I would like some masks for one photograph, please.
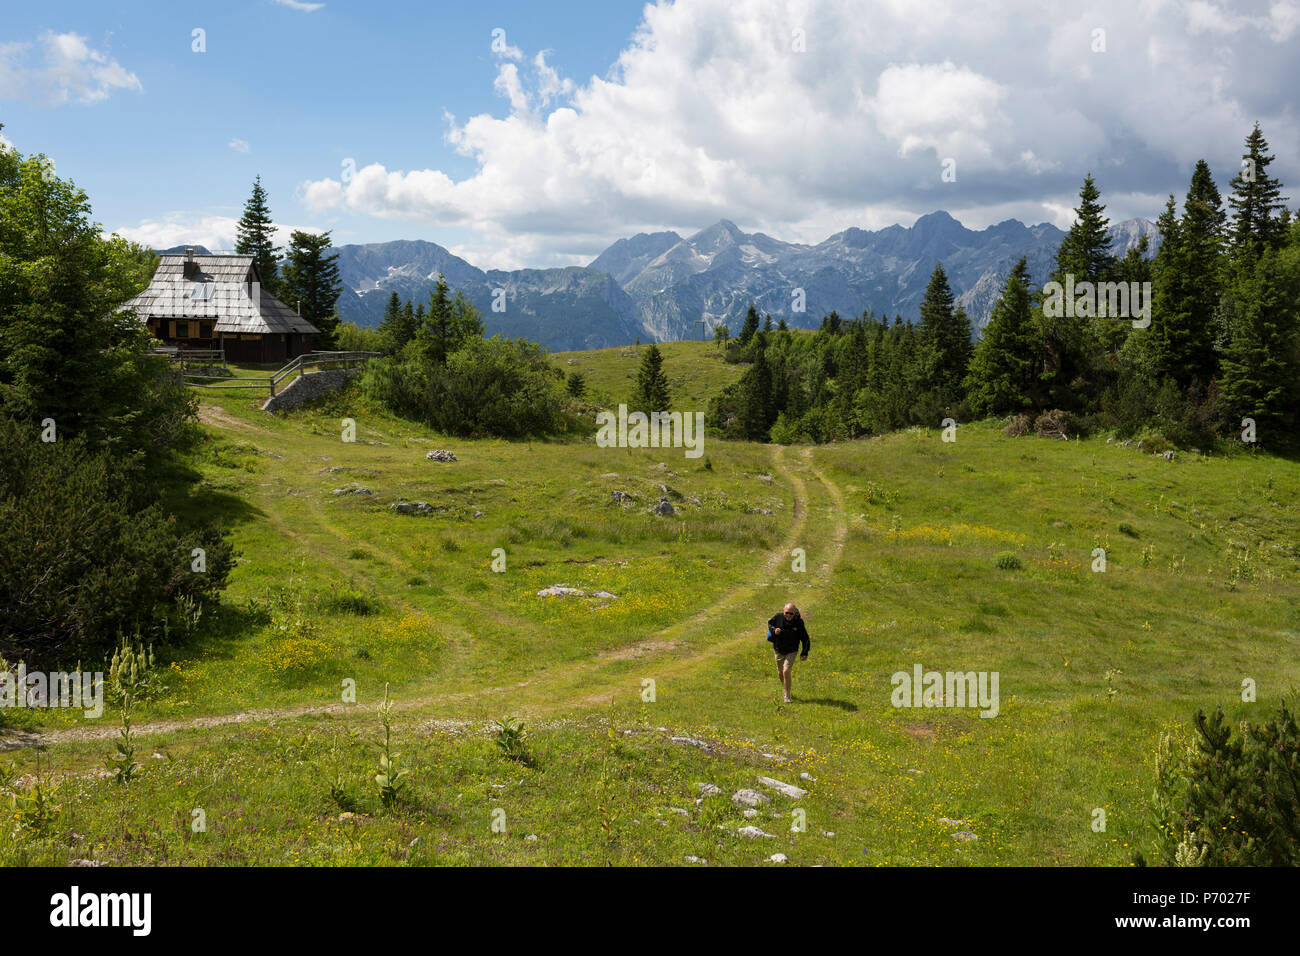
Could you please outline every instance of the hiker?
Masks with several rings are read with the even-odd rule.
[[[768,622],[768,640],[773,644],[778,672],[778,676],[783,686],[785,703],[791,703],[791,684],[792,672],[796,654],[799,654],[801,660],[807,660],[810,649],[810,637],[797,607],[792,603],[787,603],[782,611],[772,617]]]

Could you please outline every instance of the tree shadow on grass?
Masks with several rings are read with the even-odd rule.
[[[159,483],[162,501],[169,512],[177,517],[182,524],[215,523],[228,527],[266,517],[264,511],[229,489],[212,486],[197,470],[181,462],[170,462],[163,473]]]
[[[859,709],[857,705],[851,702],[847,701],[829,698],[796,698],[796,700],[803,703],[834,707],[847,712],[857,712]]]
[[[165,661],[181,660],[191,656],[206,662],[235,659],[253,631],[270,623],[272,618],[271,609],[266,603],[252,599],[237,603],[224,596],[205,608],[202,623],[193,634],[175,634],[170,642],[159,648],[160,655]]]

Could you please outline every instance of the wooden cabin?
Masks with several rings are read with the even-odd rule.
[[[183,349],[223,349],[227,361],[251,363],[281,364],[310,351],[318,329],[263,288],[258,270],[251,255],[201,255],[188,252],[181,255],[163,255],[148,289],[125,303],[163,344]]]

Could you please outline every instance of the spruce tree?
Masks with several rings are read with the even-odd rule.
[[[1115,263],[1115,270],[1110,281],[1124,283],[1131,291],[1134,287],[1143,290],[1150,287],[1144,284],[1153,282],[1153,264],[1149,255],[1150,243],[1147,235],[1142,235]],[[1095,336],[1106,353],[1099,358],[1111,369],[1118,372],[1123,363],[1120,353],[1134,331],[1132,322],[1108,316],[1094,319],[1092,327]],[[1136,317],[1135,304],[1130,301],[1130,315]]]
[[[1249,274],[1238,275],[1230,294],[1233,314],[1231,336],[1222,360],[1221,403],[1233,430],[1243,418],[1253,418],[1260,444],[1277,446],[1294,443],[1300,380],[1300,244],[1279,253],[1265,248]]]
[[[444,276],[440,274],[430,296],[428,308],[421,304],[413,319],[416,340],[423,360],[441,366],[471,339],[481,337],[484,332],[484,324],[478,311],[460,291],[453,296]]]
[[[336,305],[343,288],[337,264],[338,253],[331,253],[330,233],[313,234],[295,230],[292,234],[282,276],[281,287],[288,304],[295,306],[303,317],[321,331],[314,344],[316,350],[327,350],[334,347],[334,334],[339,322]]]
[[[921,322],[921,335],[925,345],[931,352],[931,368],[926,385],[928,389],[936,389],[942,393],[941,400],[946,403],[955,400],[960,385],[966,374],[972,349],[969,319],[962,308],[954,306],[955,298],[941,264],[936,266],[928,285],[920,308]]]
[[[801,375],[796,374],[791,376],[786,389],[786,396],[785,405],[783,410],[789,420],[796,423],[809,409],[809,401],[807,391]]]
[[[1230,225],[1231,258],[1235,267],[1249,271],[1254,260],[1263,249],[1280,247],[1286,234],[1285,208],[1280,181],[1268,175],[1267,168],[1276,158],[1268,153],[1268,145],[1257,122],[1245,142],[1246,151],[1242,155],[1242,169],[1231,181],[1233,192],[1228,201],[1233,211]]]
[[[838,366],[838,374],[836,378],[836,409],[842,421],[850,425],[854,424],[854,410],[857,393],[866,386],[870,368],[870,338],[864,321],[852,321],[850,325],[849,334],[841,338],[838,344],[841,357]]]
[[[1169,377],[1183,390],[1195,382],[1206,384],[1217,374],[1217,358],[1214,348],[1214,321],[1222,290],[1224,213],[1221,198],[1205,160],[1199,161],[1194,169],[1181,220],[1174,219],[1174,203],[1172,195],[1158,223],[1162,244],[1153,266],[1152,324],[1147,335],[1152,369],[1157,378]]]
[[[280,248],[274,245],[275,229],[270,212],[266,193],[257,176],[255,180],[250,198],[246,202],[243,213],[236,227],[235,253],[252,256],[264,287],[274,294],[279,292],[279,278],[278,269]]]
[[[902,322],[898,317],[891,331],[890,361],[887,374],[887,400],[886,405],[890,430],[918,423],[910,413],[921,390],[924,352],[921,338],[912,324]]]
[[[1202,159],[1195,166],[1185,201],[1182,224],[1184,234],[1194,257],[1216,271],[1222,266],[1220,259],[1224,250],[1226,217],[1222,198],[1206,161]]]
[[[631,410],[638,410],[649,414],[653,412],[667,412],[670,408],[671,400],[668,382],[663,369],[663,357],[656,344],[651,344],[643,357],[639,368],[634,392],[629,405]]]
[[[1087,404],[1090,397],[1086,392],[1095,386],[1097,366],[1105,349],[1098,338],[1096,319],[1070,314],[1067,308],[1060,317],[1040,313],[1039,319],[1044,346],[1041,375],[1049,390],[1048,403],[1074,411]],[[1089,173],[1079,191],[1080,203],[1075,209],[1076,218],[1059,247],[1051,280],[1066,286],[1071,278],[1075,286],[1084,281],[1094,283],[1109,281],[1117,264],[1110,251],[1109,224],[1093,177]],[[1109,323],[1115,320],[1109,318],[1100,321]]]
[[[959,388],[968,370],[974,347],[972,324],[964,306],[958,303],[955,308],[947,353],[949,365],[952,373],[951,386],[955,391]]]
[[[416,320],[416,312],[413,308],[411,300],[407,300],[402,306],[401,315],[401,326],[404,336],[403,343],[414,342],[422,325]]]
[[[443,364],[451,350],[452,330],[452,300],[448,283],[440,273],[431,293],[428,308],[417,330],[417,339],[422,353],[427,360],[439,365]]]
[[[1182,226],[1176,212],[1175,197],[1171,194],[1157,223],[1161,244],[1153,266],[1152,324],[1145,332],[1142,343],[1145,347],[1146,365],[1151,377],[1148,386],[1154,388],[1163,378],[1175,376],[1187,353],[1188,332],[1192,323],[1188,288],[1195,280],[1188,273]]]
[[[1075,284],[1085,281],[1096,282],[1108,279],[1114,265],[1114,259],[1110,251],[1111,240],[1108,234],[1109,220],[1104,214],[1105,206],[1100,203],[1100,193],[1091,174],[1086,177],[1079,193],[1080,205],[1075,208],[1076,218],[1058,250],[1053,280],[1064,282],[1065,274],[1073,274]]]
[[[780,359],[780,353],[774,354],[771,361],[772,367],[772,389],[771,412],[774,419],[787,409],[790,399],[791,388],[790,371]]]
[[[739,418],[743,434],[748,440],[765,442],[769,439],[771,425],[775,422],[776,414],[773,399],[773,375],[764,350],[760,349],[755,354],[754,363],[741,379],[741,404]]]
[[[755,307],[751,304],[748,309],[742,329],[737,339],[738,343],[742,348],[748,346],[750,342],[759,329],[759,319]]]
[[[1035,407],[1037,387],[1036,361],[1041,347],[1034,319],[1027,260],[1022,257],[1010,273],[971,361],[965,384],[972,409],[977,414],[1001,415],[1027,411]]]
[[[401,303],[397,293],[392,292],[385,310],[385,315],[378,329],[383,350],[387,353],[394,354],[401,352],[406,345],[414,339],[418,327],[413,309],[409,299],[405,304]]]
[[[378,326],[378,330],[383,351],[390,354],[399,352],[407,340],[403,334],[402,323],[402,309],[400,297],[396,291],[392,291],[386,304],[383,317]]]

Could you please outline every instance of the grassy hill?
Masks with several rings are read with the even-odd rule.
[[[726,386],[740,379],[747,366],[726,364],[720,347],[711,342],[679,341],[658,344],[664,359],[664,370],[669,382],[674,408],[683,411],[706,411],[709,400]],[[588,400],[605,407],[613,407],[628,400],[634,388],[637,373],[646,345],[606,349],[554,353],[553,361],[566,375],[575,371],[581,373],[586,381]]]
[[[1192,709],[1222,703],[1234,718],[1262,719],[1300,679],[1300,465],[1263,457],[1162,459],[1114,444],[1004,438],[993,425],[963,426],[952,444],[926,429],[817,449],[708,441],[698,460],[671,449],[599,449],[592,444],[456,441],[388,416],[349,390],[307,411],[268,416],[250,393],[204,393],[202,415],[208,439],[193,461],[205,478],[198,506],[225,517],[242,555],[221,609],[158,655],[164,690],[135,715],[142,775],[123,786],[102,769],[119,731],[116,707],[98,721],[56,711],[1,711],[13,775],[44,776],[62,809],[43,836],[0,833],[0,862],[61,865],[78,858],[121,864],[683,863],[758,864],[781,852],[794,864],[1122,864],[1149,839],[1144,807],[1158,735],[1185,732]],[[999,712],[891,706],[892,673],[922,669],[999,673]],[[803,608],[813,640],[812,659],[795,667],[794,704],[783,705],[762,623],[788,599]],[[700,401],[739,371],[696,342],[664,346],[667,371],[683,401]],[[375,788],[379,705],[387,687],[394,701],[394,745],[409,772],[401,801],[386,809]],[[556,356],[612,402],[631,386],[637,358],[615,350]],[[509,759],[494,741],[495,720],[522,718],[529,761]],[[730,796],[745,787],[771,797],[748,818]],[[793,800],[758,783],[762,775],[808,790]],[[580,588],[588,596],[538,597],[552,584]],[[679,513],[651,515],[664,487]],[[428,502],[424,514],[395,513],[400,500]],[[1245,678],[1258,683],[1259,702],[1240,702]],[[341,441],[341,418],[356,420],[357,441]],[[451,448],[458,462],[426,461],[433,448]],[[1091,570],[1096,547],[1106,548],[1106,572]],[[772,835],[748,840],[745,825]]]

